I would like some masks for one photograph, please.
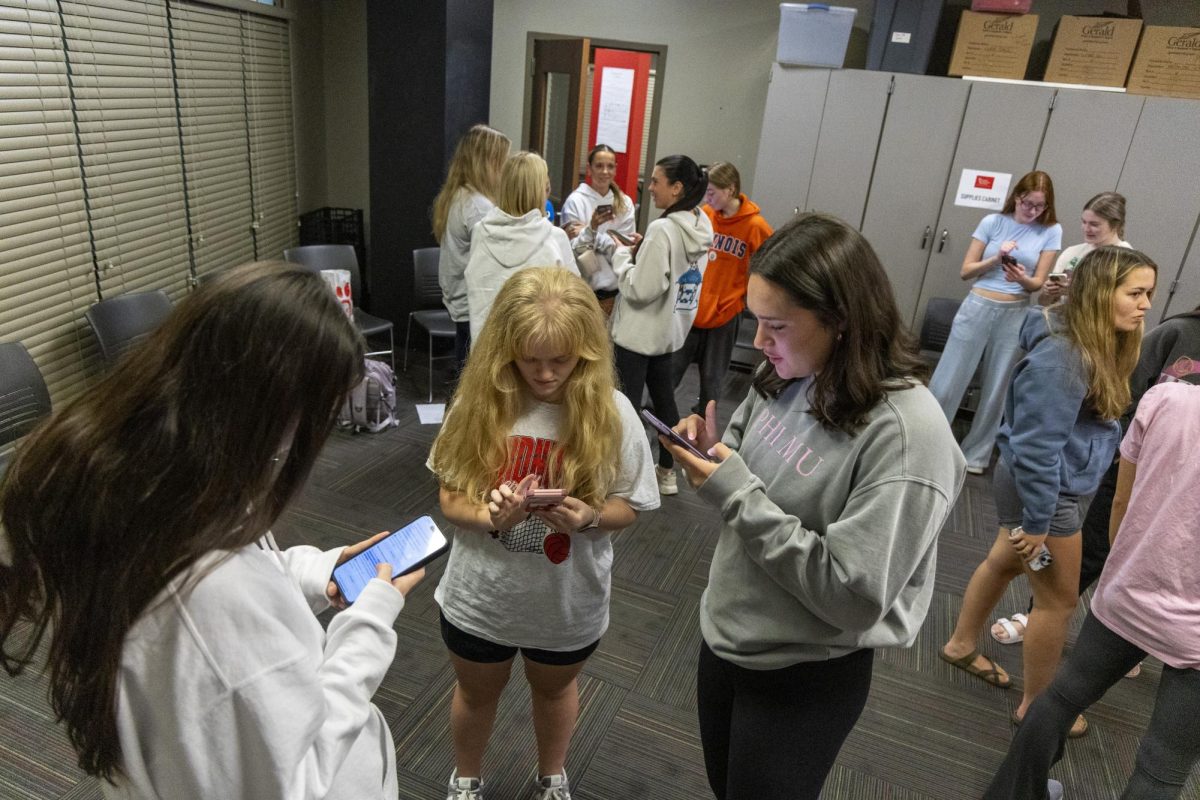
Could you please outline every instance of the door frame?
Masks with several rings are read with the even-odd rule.
[[[588,64],[592,63],[592,49],[604,48],[645,52],[654,55],[655,87],[649,125],[647,163],[652,165],[659,127],[663,88],[665,83],[668,45],[625,41],[579,34],[573,35],[528,31],[526,35],[526,54],[525,58],[521,142],[523,148],[528,148],[531,140],[531,126],[535,62],[534,49],[536,40],[554,40],[587,38],[589,42]],[[639,230],[644,230],[648,222],[649,209],[645,200],[648,196],[648,175],[638,175],[644,189],[636,200],[639,210],[637,223]]]

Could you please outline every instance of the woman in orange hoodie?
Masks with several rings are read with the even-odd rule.
[[[759,207],[741,192],[740,175],[735,166],[727,162],[717,162],[709,168],[709,184],[703,209],[712,221],[714,238],[700,294],[696,318],[682,349],[676,352],[673,365],[674,383],[677,388],[690,363],[699,362],[700,394],[693,411],[703,414],[708,401],[720,398],[722,381],[729,365],[737,334],[738,316],[744,308],[750,257],[773,231],[761,214]]]

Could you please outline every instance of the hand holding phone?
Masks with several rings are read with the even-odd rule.
[[[701,451],[692,443],[676,432],[652,414],[649,410],[643,409],[641,415],[648,423],[669,440],[698,458],[710,462],[716,462],[714,458]]]
[[[1050,273],[1047,277],[1048,282],[1059,286],[1063,286],[1067,285],[1068,277],[1066,273]]]
[[[629,237],[614,229],[610,229],[608,233],[610,236],[623,245],[628,246],[633,246],[637,241],[637,239]]]
[[[562,502],[566,495],[565,489],[534,489],[526,494],[524,507],[526,511],[541,509],[553,508]]]
[[[348,603],[354,603],[369,582],[380,574],[381,565],[386,564],[390,568],[389,576],[402,576],[416,571],[448,551],[449,543],[430,517],[424,516],[401,529],[373,540],[373,544],[352,555],[334,568],[332,579],[341,598]]]
[[[614,219],[614,210],[612,204],[601,204],[596,207],[590,221],[590,225],[594,232],[599,226]]]

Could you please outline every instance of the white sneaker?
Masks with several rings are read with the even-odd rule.
[[[447,800],[483,800],[482,783],[479,778],[459,778],[455,769],[452,774],[449,782]]]
[[[572,800],[565,771],[561,774],[543,777],[535,781],[535,785],[537,793],[537,800]]]
[[[678,486],[677,477],[674,469],[657,466],[655,467],[658,486],[661,496],[670,496],[678,494]]]
[[[1062,783],[1053,779],[1048,779],[1047,784],[1047,800],[1061,800],[1064,796],[1064,788]]]

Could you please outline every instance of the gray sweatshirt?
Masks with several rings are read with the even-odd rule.
[[[615,344],[640,355],[653,356],[674,352],[682,347],[696,315],[703,273],[708,263],[708,252],[713,240],[713,228],[708,216],[697,209],[673,212],[651,222],[634,258],[629,247],[618,247],[613,256],[613,268],[618,278],[619,293],[612,316],[612,336]]]
[[[466,322],[470,318],[464,274],[469,259],[473,229],[495,205],[485,196],[466,188],[460,188],[457,193],[448,213],[446,228],[440,243],[439,270],[439,283],[443,296],[443,304],[454,322]]]
[[[858,649],[912,645],[926,615],[934,586],[937,536],[954,503],[963,480],[965,462],[936,400],[923,385],[892,391],[870,414],[868,423],[855,437],[826,429],[809,413],[808,380],[792,382],[772,401],[752,391],[734,415],[723,441],[735,451],[699,489],[699,495],[719,509],[723,522],[700,612],[702,636],[717,656],[749,669],[778,669],[800,662],[836,658]]]

